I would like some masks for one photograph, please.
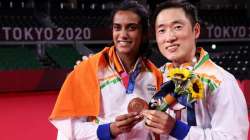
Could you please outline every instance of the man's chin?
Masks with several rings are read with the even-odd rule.
[[[169,61],[174,62],[178,60],[178,58],[173,56],[174,57],[166,57]]]

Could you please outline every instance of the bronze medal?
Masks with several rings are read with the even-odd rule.
[[[140,113],[142,110],[147,109],[148,109],[148,105],[146,101],[142,99],[137,97],[137,98],[132,99],[129,103],[128,106],[128,113],[132,112],[136,112]]]

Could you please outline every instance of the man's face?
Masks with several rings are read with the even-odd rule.
[[[113,39],[118,55],[136,55],[138,54],[140,45],[142,41],[142,31],[140,23],[140,17],[136,14],[134,12],[128,11],[119,11],[114,15],[113,22]]]
[[[199,24],[197,24],[192,28],[191,22],[185,14],[184,10],[180,8],[168,8],[170,9],[165,9],[161,11],[158,15],[156,19],[155,26],[156,36],[156,40],[160,51],[167,59],[171,61],[178,66],[184,63],[189,62],[192,60],[195,54],[196,44],[195,46],[195,41],[199,36],[200,32],[200,28]]]

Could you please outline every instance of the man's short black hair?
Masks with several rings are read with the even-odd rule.
[[[197,22],[198,24],[198,11],[196,7],[197,6],[195,6],[189,2],[185,0],[169,0],[165,2],[163,2],[157,6],[157,7],[154,13],[152,19],[152,24],[154,29],[155,25],[155,22],[158,15],[162,10],[172,8],[180,8],[184,10],[186,16],[187,16],[191,23],[192,27],[194,27]]]

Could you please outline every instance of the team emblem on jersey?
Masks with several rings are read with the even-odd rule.
[[[152,84],[148,84],[147,86],[147,90],[150,91],[151,91],[155,92],[156,90],[156,86]]]

